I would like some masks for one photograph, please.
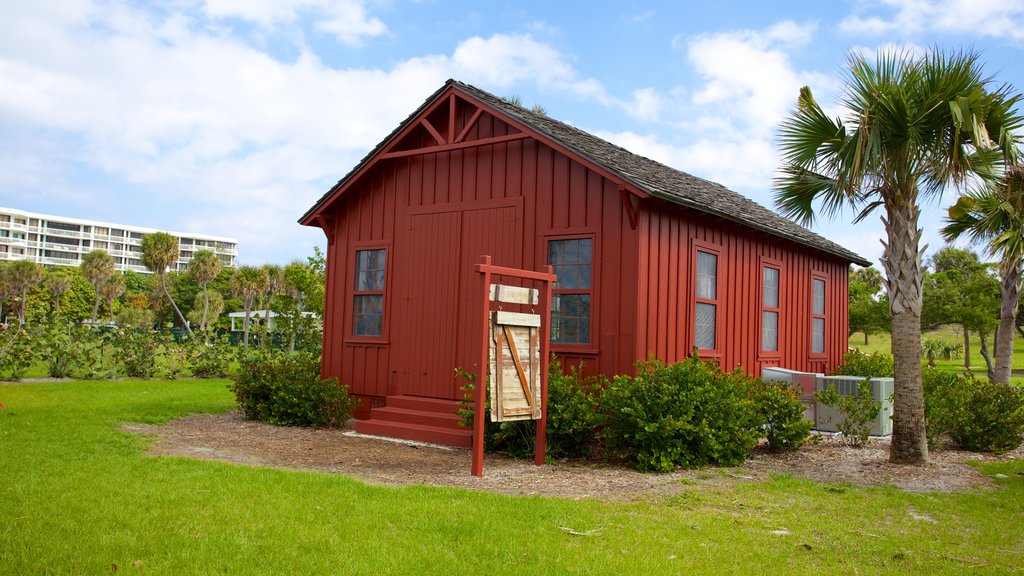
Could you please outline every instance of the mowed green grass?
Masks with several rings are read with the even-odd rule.
[[[891,335],[887,333],[874,334],[869,337],[869,343],[865,346],[863,333],[856,333],[848,339],[848,346],[866,353],[880,352],[891,355]],[[963,343],[962,331],[952,326],[942,326],[937,329],[923,332],[922,339],[935,339],[952,343]],[[970,356],[971,370],[976,374],[984,375],[987,369],[981,353],[980,339],[973,333],[970,338]],[[1014,340],[1013,370],[1024,370],[1024,339],[1017,333]],[[936,357],[936,368],[948,370],[961,371],[965,370],[963,357],[951,360]],[[989,352],[994,361],[994,337],[989,337]]]
[[[631,504],[503,496],[456,489],[369,486],[342,476],[143,455],[151,439],[118,431],[124,422],[161,422],[193,412],[219,412],[233,408],[225,381],[127,381],[33,383],[0,385],[0,504],[0,573],[9,574],[354,574],[1008,574],[1024,572],[1024,462],[984,465],[985,475],[1003,474],[996,488],[960,494],[911,494],[892,489],[816,483],[778,476],[764,482],[738,480],[712,468],[684,486],[683,494]]]

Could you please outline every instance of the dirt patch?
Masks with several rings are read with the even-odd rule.
[[[217,415],[197,414],[160,425],[126,424],[122,429],[135,433],[154,434],[158,437],[149,454],[182,456],[260,466],[323,471],[348,475],[369,483],[388,485],[421,484],[458,487],[514,495],[539,495],[578,499],[585,498],[628,500],[678,493],[686,488],[680,479],[702,482],[740,482],[765,479],[774,473],[815,480],[870,485],[890,484],[909,491],[958,491],[991,486],[989,479],[965,463],[972,460],[997,461],[1024,457],[1024,449],[1000,457],[955,451],[933,452],[931,463],[923,468],[888,464],[888,441],[879,439],[860,449],[842,446],[837,437],[824,437],[794,453],[778,454],[759,449],[742,467],[666,474],[645,474],[620,466],[599,462],[566,461],[539,467],[527,461],[516,460],[500,455],[486,455],[483,478],[470,477],[470,454],[468,450],[400,442],[358,435],[351,430],[317,429],[273,426],[244,419],[239,411]]]

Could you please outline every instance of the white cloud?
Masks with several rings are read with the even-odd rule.
[[[878,35],[893,32],[913,34],[927,31],[1018,39],[1024,38],[1024,0],[882,0],[870,2],[862,2],[858,12],[864,13],[878,6],[885,14],[860,15],[856,14],[844,18],[840,24],[840,31],[850,35]]]
[[[0,41],[0,123],[13,129],[0,138],[0,167],[19,167],[0,174],[0,204],[17,206],[29,196],[39,211],[51,211],[175,230],[194,230],[240,238],[242,261],[266,260],[323,241],[321,232],[297,226],[295,220],[449,76],[495,90],[526,84],[619,106],[596,80],[582,77],[563,53],[524,34],[468,38],[450,52],[402,60],[385,69],[332,68],[307,50],[292,61],[281,61],[199,18],[181,14],[157,14],[126,5],[77,7],[73,17],[58,18],[44,3],[35,11],[19,7],[18,21]],[[249,17],[278,23],[306,5],[291,3],[293,13],[249,4]],[[638,113],[649,114],[656,107],[650,94],[636,96]],[[77,171],[82,165],[95,182],[85,182]],[[229,14],[231,6],[220,5],[220,14]],[[106,189],[118,184],[133,191]]]
[[[272,28],[279,25],[296,23],[305,13],[311,15],[315,21],[315,28],[331,34],[344,44],[356,46],[361,44],[364,38],[379,36],[388,32],[387,26],[379,19],[368,14],[364,1],[360,0],[205,0],[204,11],[209,17],[217,19],[236,18],[256,24],[266,28]]]

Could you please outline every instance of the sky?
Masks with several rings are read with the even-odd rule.
[[[801,86],[809,85],[824,108],[838,114],[846,59],[853,50],[871,56],[880,50],[975,49],[996,81],[1024,90],[1024,0],[669,1],[505,2],[444,2],[440,0],[174,0],[157,3],[92,0],[0,0],[0,207],[169,230],[235,237],[241,264],[288,263],[327,245],[322,230],[299,226],[295,221],[449,77],[544,108],[548,115],[678,169],[722,184],[772,208],[772,179],[778,170],[777,127],[792,109]],[[877,263],[885,230],[876,216],[854,226],[849,211],[832,220],[818,219],[812,229]],[[937,230],[955,191],[922,206],[923,240],[934,250],[943,244]]]

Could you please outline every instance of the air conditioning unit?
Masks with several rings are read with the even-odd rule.
[[[804,417],[809,420],[815,421],[815,407],[814,396],[816,377],[820,377],[824,374],[804,372],[778,367],[763,367],[761,378],[766,381],[784,381],[790,383],[801,395],[801,400],[805,407]]]
[[[871,378],[870,382],[872,397],[881,404],[880,410],[872,425],[870,436],[890,436],[892,432],[892,418],[893,410],[892,401],[894,386],[893,378]],[[859,384],[866,378],[853,376],[817,376],[815,383],[815,390],[823,390],[835,385],[837,392],[841,395],[857,395]],[[843,422],[844,418],[837,409],[815,402],[815,429],[827,432],[837,432],[839,423]]]

